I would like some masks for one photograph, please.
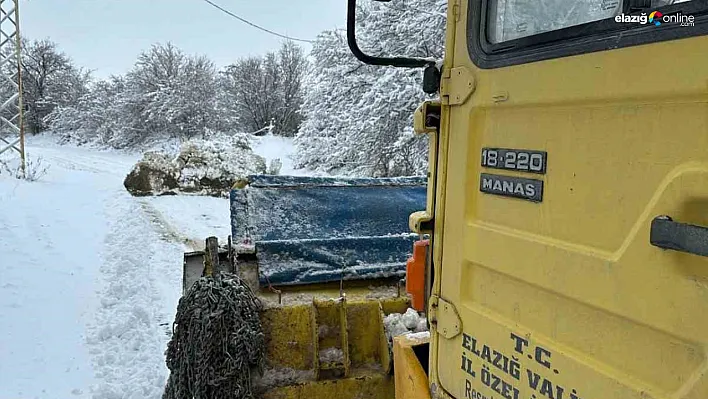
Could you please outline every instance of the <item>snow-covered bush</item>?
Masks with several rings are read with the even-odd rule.
[[[21,166],[21,162],[17,158],[12,162],[0,159],[0,175],[7,175],[15,178],[32,182],[42,179],[48,172],[49,166],[42,157],[32,157],[27,152],[25,160],[25,167],[24,172]]]
[[[8,161],[3,159],[0,159],[0,178],[4,175],[14,175],[13,168],[10,166]]]
[[[301,122],[300,107],[302,103],[302,81],[307,65],[307,60],[301,48],[291,41],[285,41],[277,52],[270,52],[262,56],[243,58],[224,68],[219,75],[219,84],[221,91],[220,102],[224,105],[220,117],[237,123],[242,130],[255,133],[269,131],[282,136],[293,136],[297,131]]]
[[[209,140],[199,139],[190,140],[182,144],[177,155],[167,151],[147,151],[124,180],[124,185],[130,193],[137,196],[162,195],[185,193],[218,196],[226,195],[234,182],[252,174],[262,174],[266,172],[266,164],[264,159],[253,152],[246,137],[242,135],[213,137]]]
[[[130,124],[125,111],[125,78],[113,76],[109,79],[95,82],[89,86],[89,91],[72,104],[58,107],[49,115],[47,119],[53,132],[59,135],[60,142],[78,145],[93,145],[120,148],[128,147],[131,143],[127,138],[123,138],[123,134]]]
[[[34,182],[39,180],[43,178],[48,172],[49,166],[42,157],[32,158],[28,152],[26,158],[24,175],[20,174],[16,176],[25,180]]]

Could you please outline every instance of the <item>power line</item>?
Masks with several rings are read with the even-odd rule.
[[[270,30],[255,24],[229,11],[209,0],[203,0],[207,3],[230,16],[239,20],[251,26],[268,33],[285,39],[303,42],[312,43],[315,41],[290,37]]]

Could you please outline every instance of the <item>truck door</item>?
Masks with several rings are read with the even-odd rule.
[[[443,113],[438,155],[434,253],[435,276],[429,310],[432,324],[431,392],[436,397],[487,399],[595,399],[708,399],[708,248],[708,1],[606,0],[461,0],[450,2],[447,52],[441,93]]]

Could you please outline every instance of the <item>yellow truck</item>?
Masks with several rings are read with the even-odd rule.
[[[408,298],[394,282],[375,287],[370,283],[278,287],[252,281],[260,296],[270,303],[261,315],[266,337],[266,361],[270,374],[287,371],[292,378],[268,378],[261,395],[272,398],[634,399],[708,399],[708,73],[708,1],[628,0],[449,0],[444,61],[367,55],[356,43],[356,0],[348,0],[348,43],[354,55],[364,63],[424,69],[424,91],[439,94],[439,100],[424,102],[415,113],[415,130],[430,137],[430,156],[425,209],[410,214],[409,226],[418,241],[407,267]],[[395,336],[392,352],[386,344],[385,318],[411,306],[426,313],[430,333]],[[295,245],[289,240],[275,240],[247,252],[230,249],[221,255],[242,275],[259,275],[259,256],[278,245]],[[192,267],[185,256],[185,275],[199,276],[201,264]],[[323,351],[338,355],[328,360]]]
[[[430,288],[426,301],[431,330],[428,382],[418,384],[420,390],[396,397],[427,397],[443,398],[472,399],[589,399],[708,398],[708,243],[708,36],[708,1],[625,0],[449,0],[444,64],[439,69],[427,60],[377,58],[364,55],[356,45],[353,14],[349,22],[349,44],[363,62],[406,67],[425,66],[427,85],[435,87],[435,76],[440,75],[440,101],[423,103],[416,116],[416,131],[431,135],[429,195],[426,211],[410,216],[412,231],[431,233]],[[355,0],[349,0],[350,14],[355,8]]]

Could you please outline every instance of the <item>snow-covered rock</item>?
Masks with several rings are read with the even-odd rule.
[[[146,196],[155,195],[176,194],[178,188],[178,184],[177,180],[178,172],[169,156],[163,153],[151,152],[146,152],[141,160],[137,163],[126,177],[124,181],[124,185],[129,192],[135,196]]]
[[[171,154],[167,151],[147,151],[125,179],[124,185],[129,192],[135,196],[164,195],[184,193],[202,194],[216,196],[225,196],[234,182],[252,174],[266,174],[266,160],[252,151],[247,138],[238,135],[208,139],[193,139],[182,144],[178,154]]]

